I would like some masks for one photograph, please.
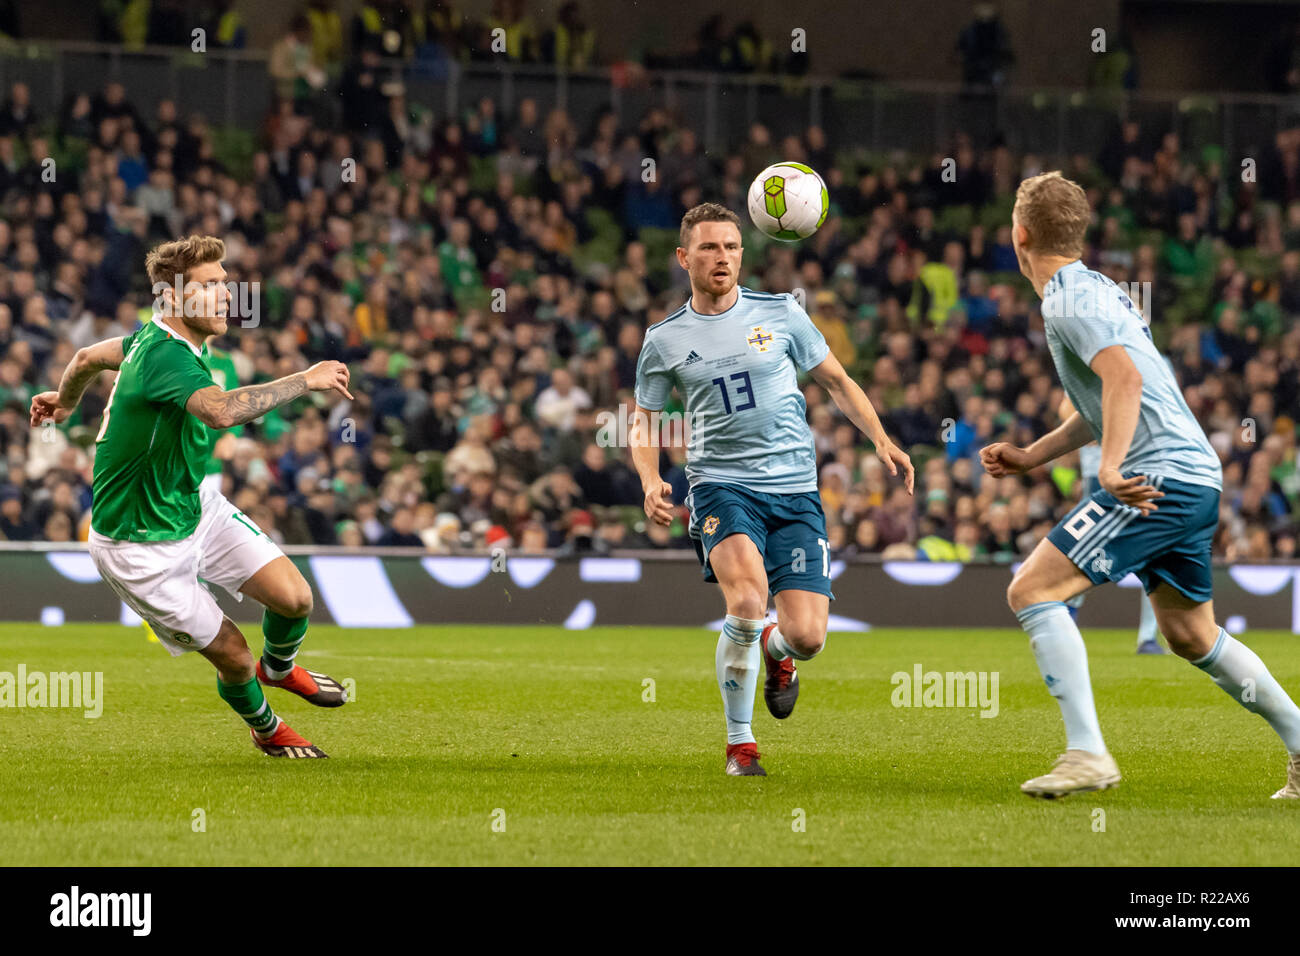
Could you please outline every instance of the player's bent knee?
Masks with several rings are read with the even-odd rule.
[[[1212,649],[1215,641],[1201,634],[1193,627],[1180,624],[1170,626],[1161,628],[1161,632],[1169,645],[1171,651],[1178,656],[1190,660],[1197,660],[1207,655]]]
[[[294,619],[306,618],[312,613],[314,606],[312,591],[306,581],[300,578],[296,584],[287,589],[284,594],[280,595],[271,608],[276,613],[285,618]]]
[[[728,601],[728,613],[732,615],[750,620],[759,620],[763,618],[766,612],[766,594],[755,584],[737,590]]]
[[[296,589],[293,593],[289,611],[283,616],[294,618],[306,618],[312,613],[314,606],[313,596],[310,587],[303,581],[300,588]]]
[[[1006,593],[1007,604],[1013,612],[1018,612],[1031,603],[1029,586],[1023,577],[1016,575],[1008,587]]]
[[[805,627],[798,627],[789,632],[782,628],[781,632],[787,644],[804,657],[812,657],[821,652],[825,643],[825,636],[824,629],[816,629]]]
[[[1014,577],[1006,592],[1006,597],[1008,605],[1013,612],[1017,613],[1033,604],[1058,599],[1053,597],[1053,591],[1050,586],[1044,587],[1042,580],[1036,581],[1018,572]]]

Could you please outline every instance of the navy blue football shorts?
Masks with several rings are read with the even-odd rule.
[[[771,494],[752,491],[737,485],[707,482],[694,485],[686,502],[691,514],[689,533],[703,568],[704,580],[717,583],[708,558],[713,546],[733,534],[744,534],[752,540],[763,557],[771,595],[786,590],[803,590],[824,594],[832,599],[829,549],[825,517],[818,493]]]
[[[1124,504],[1101,488],[1085,499],[1050,532],[1047,538],[1073,562],[1094,584],[1118,580],[1133,572],[1150,594],[1163,580],[1195,602],[1205,602],[1212,598],[1211,551],[1218,522],[1220,492],[1214,488],[1156,476],[1148,481],[1165,496],[1154,500],[1158,510],[1145,516],[1136,508]]]

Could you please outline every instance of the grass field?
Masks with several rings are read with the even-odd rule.
[[[267,693],[282,717],[332,755],[327,761],[273,761],[254,751],[241,724],[216,695],[212,669],[194,654],[174,661],[139,630],[108,626],[2,626],[0,671],[103,671],[103,714],[94,720],[73,709],[0,709],[0,863],[11,865],[490,864],[1291,865],[1298,807],[1268,799],[1284,781],[1285,753],[1268,726],[1233,703],[1203,675],[1175,657],[1136,657],[1130,632],[1086,630],[1102,725],[1126,779],[1117,790],[1043,803],[1020,795],[1018,783],[1047,769],[1064,744],[1058,710],[1042,683],[1019,630],[882,630],[863,635],[833,635],[823,656],[801,667],[802,697],[790,720],[775,722],[757,699],[755,729],[769,778],[724,777],[721,706],[713,674],[715,636],[698,629],[416,628],[402,632],[313,628],[300,661],[356,685],[356,700],[339,710],[319,710],[277,689]],[[999,672],[999,713],[988,720],[973,709],[894,708],[890,675],[924,670]],[[1300,691],[1300,642],[1290,634],[1245,635],[1286,688]]]

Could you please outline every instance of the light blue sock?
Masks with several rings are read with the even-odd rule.
[[[1300,753],[1300,710],[1271,674],[1260,658],[1250,649],[1220,628],[1215,645],[1204,658],[1190,662],[1207,673],[1216,684],[1249,711],[1263,717],[1282,739],[1290,755]]]
[[[1156,615],[1149,599],[1143,594],[1141,605],[1140,621],[1137,642],[1139,647],[1145,643],[1158,640],[1158,633]]]
[[[1017,612],[1017,617],[1030,638],[1030,646],[1049,691],[1057,700],[1065,723],[1068,749],[1080,749],[1096,754],[1107,753],[1100,729],[1090,683],[1086,650],[1080,633],[1065,604],[1061,602],[1039,602]]]
[[[762,619],[752,620],[727,614],[716,650],[716,673],[723,700],[729,745],[755,742],[751,727],[755,695],[761,663],[760,635],[765,623]]]
[[[768,635],[767,649],[770,656],[779,661],[789,657],[798,660],[809,660],[824,649],[824,643],[818,651],[811,655],[798,652],[786,642],[778,626]]]

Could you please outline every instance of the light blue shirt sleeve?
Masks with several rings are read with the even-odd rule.
[[[1054,325],[1057,333],[1074,354],[1086,365],[1091,366],[1091,362],[1100,351],[1111,346],[1125,344],[1125,325],[1132,319],[1129,312],[1104,308],[1094,310],[1096,314],[1064,316],[1055,320]]]
[[[661,355],[653,340],[647,335],[644,340],[638,360],[635,383],[635,398],[638,405],[649,411],[662,411],[674,385],[672,373],[665,368]]]
[[[787,322],[790,339],[789,354],[799,369],[806,372],[820,365],[826,358],[830,350],[825,338],[793,296],[787,296],[788,312]]]

